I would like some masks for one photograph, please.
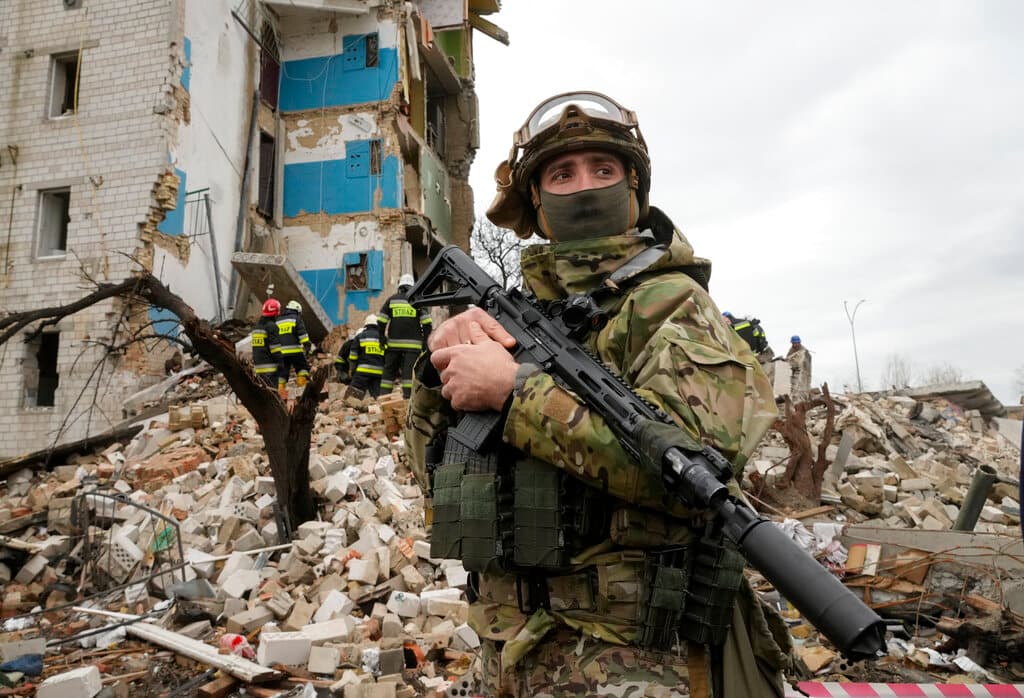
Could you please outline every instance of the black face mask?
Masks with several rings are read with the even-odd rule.
[[[550,228],[546,233],[555,241],[562,242],[589,239],[621,234],[635,224],[631,219],[630,189],[626,178],[619,182],[606,187],[581,191],[570,194],[555,194],[543,191],[539,192],[541,213]]]

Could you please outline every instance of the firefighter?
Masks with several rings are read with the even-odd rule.
[[[351,380],[351,372],[352,368],[349,362],[349,357],[353,343],[353,337],[349,337],[343,343],[335,359],[335,365],[338,383],[349,384]]]
[[[309,380],[309,366],[304,352],[312,348],[301,316],[302,306],[298,301],[291,300],[280,313],[276,321],[280,360],[280,369],[278,375],[278,390],[282,397],[287,397],[286,385],[292,368],[296,371],[296,384],[303,388]]]
[[[261,317],[252,330],[251,335],[252,355],[255,372],[260,381],[269,387],[273,387],[276,383],[276,377],[280,371],[280,357],[276,319],[280,312],[281,306],[278,300],[271,298],[263,303]]]
[[[385,302],[377,318],[381,333],[386,345],[383,372],[379,390],[385,394],[392,391],[396,376],[400,375],[403,395],[407,400],[411,394],[413,367],[417,358],[422,352],[432,326],[432,320],[427,309],[423,308],[417,310],[407,301],[407,295],[414,282],[412,274],[405,274],[400,277],[398,291]]]
[[[774,384],[775,366],[774,368],[775,355],[768,342],[762,326],[758,318],[736,318],[730,311],[726,311],[721,314],[731,325],[734,331],[744,340],[754,353],[765,372],[770,383]]]
[[[353,338],[348,358],[351,374],[350,386],[375,398],[379,396],[380,390],[380,384],[384,363],[384,351],[381,345],[377,316],[371,314],[366,317],[364,328]]]

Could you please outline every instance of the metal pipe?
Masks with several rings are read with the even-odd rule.
[[[976,470],[956,521],[953,526],[953,530],[962,531],[973,531],[982,511],[991,488],[1000,478],[993,467],[982,464]]]
[[[210,198],[208,192],[205,192],[203,200],[205,204],[207,224],[210,238],[212,258],[214,270],[214,280],[217,302],[217,312],[216,319],[218,322],[224,319],[224,308],[221,285],[221,278],[217,247],[217,242],[214,233]]]

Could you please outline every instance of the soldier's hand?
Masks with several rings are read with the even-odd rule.
[[[478,343],[488,340],[495,341],[508,350],[515,346],[515,339],[492,317],[480,308],[472,308],[446,320],[431,332],[427,340],[428,347],[433,352],[454,346]]]
[[[475,341],[439,349],[431,353],[431,362],[440,374],[442,385],[441,396],[449,400],[454,409],[465,411],[501,410],[512,391],[518,364],[504,345],[480,333]]]

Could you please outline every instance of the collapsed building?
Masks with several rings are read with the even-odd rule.
[[[0,284],[5,312],[73,303],[101,283],[119,282],[138,270],[150,271],[211,322],[244,317],[269,293],[300,302],[314,341],[320,341],[336,326],[360,322],[395,289],[399,276],[424,269],[431,251],[451,242],[468,248],[474,201],[467,181],[478,139],[472,39],[477,31],[507,43],[506,33],[483,17],[501,9],[498,0],[301,0],[179,0],[125,4],[114,0],[16,1],[0,6],[0,243]],[[16,454],[101,433],[121,420],[123,399],[162,377],[172,343],[130,341],[145,335],[176,334],[176,319],[169,313],[110,298],[41,329],[32,328],[0,346],[0,426],[7,435],[0,456]]]

